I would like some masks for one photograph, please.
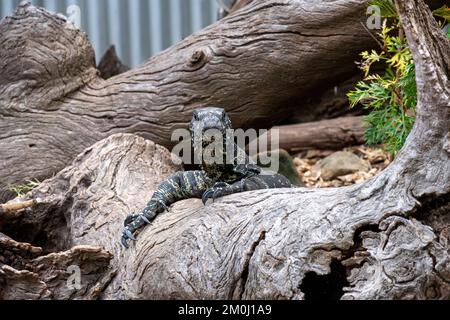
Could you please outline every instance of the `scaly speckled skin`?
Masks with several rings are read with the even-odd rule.
[[[219,163],[212,163],[202,162],[201,171],[195,171],[177,172],[164,181],[157,189],[146,207],[142,213],[128,216],[126,220],[121,242],[128,249],[128,240],[136,240],[133,233],[148,224],[159,214],[167,210],[169,206],[181,200],[192,198],[202,198],[204,205],[209,200],[240,192],[273,188],[288,188],[293,187],[289,180],[280,174],[261,174],[263,170],[251,162],[246,154],[233,141],[227,140],[226,131],[232,129],[231,122],[224,109],[218,108],[203,108],[195,111],[189,127],[192,135],[192,140],[199,142],[204,148],[212,143],[204,132],[211,129],[218,130],[222,134],[224,143],[223,150],[228,146],[234,149],[234,156],[230,161],[226,161],[226,152],[218,156],[224,160]]]

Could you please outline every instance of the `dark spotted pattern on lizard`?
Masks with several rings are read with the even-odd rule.
[[[275,173],[262,172],[261,168],[251,162],[245,152],[234,143],[234,136],[226,134],[232,129],[231,122],[224,109],[218,108],[203,108],[195,111],[189,128],[191,133],[194,150],[198,155],[198,149],[207,147],[216,141],[207,133],[213,129],[222,136],[223,148],[217,158],[223,161],[209,161],[203,160],[199,171],[192,171],[178,172],[172,175],[161,184],[154,193],[149,203],[141,213],[128,216],[125,221],[125,228],[123,232],[121,242],[128,249],[128,240],[136,240],[134,233],[151,222],[159,214],[165,211],[173,204],[181,200],[192,198],[201,198],[205,205],[209,198],[214,200],[220,197],[247,191],[278,188],[289,188],[294,187],[286,177]],[[227,148],[232,148],[231,158],[227,160]]]

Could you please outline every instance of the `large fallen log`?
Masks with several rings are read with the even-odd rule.
[[[116,135],[89,148],[76,159],[72,165],[33,191],[22,201],[38,198],[43,200],[41,205],[27,210],[21,218],[4,221],[3,232],[16,239],[38,245],[45,251],[65,251],[72,247],[86,244],[103,247],[113,255],[108,270],[98,274],[98,269],[88,286],[97,288],[97,298],[147,299],[168,298],[276,299],[329,298],[356,299],[450,299],[449,249],[450,210],[450,42],[440,30],[422,0],[403,0],[396,3],[415,60],[419,95],[417,124],[395,161],[377,177],[363,184],[343,188],[310,190],[304,189],[267,190],[226,197],[204,207],[200,200],[189,200],[178,203],[143,231],[130,250],[123,250],[118,241],[124,217],[129,212],[141,209],[160,180],[179,168],[171,165],[169,152],[151,142],[132,135]],[[31,281],[18,275],[26,273],[28,266],[17,265],[15,270],[3,266],[10,285],[23,287]],[[43,265],[33,283],[37,283],[53,270]],[[54,298],[66,298],[68,291],[51,291]],[[0,272],[1,280],[5,279],[5,272]],[[25,225],[30,232],[23,233]]]
[[[275,127],[260,137],[261,143],[265,141],[272,141],[272,137],[275,129],[279,148],[293,152],[313,149],[336,150],[355,145],[361,145],[365,143],[364,136],[366,125],[364,124],[363,117],[345,117],[334,119],[308,123]],[[268,144],[271,148],[275,147]]]
[[[299,105],[299,100],[308,95],[316,87],[321,87],[355,71],[359,52],[376,44],[360,23],[366,20],[366,0],[341,0],[330,2],[291,0],[266,0],[253,2],[224,19],[155,56],[142,66],[107,80],[100,79],[95,64],[94,51],[86,36],[59,16],[23,3],[13,15],[0,21],[0,140],[0,177],[0,200],[12,197],[5,189],[9,184],[20,184],[27,180],[48,178],[69,164],[77,154],[94,143],[115,133],[136,133],[167,147],[172,146],[171,135],[174,129],[187,126],[194,108],[205,105],[225,106],[237,128],[268,128],[289,116],[291,111]]]

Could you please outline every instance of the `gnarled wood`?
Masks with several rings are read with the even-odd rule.
[[[96,299],[116,273],[108,268],[111,254],[102,249],[88,246],[79,246],[65,252],[44,255],[42,248],[34,247],[27,243],[20,243],[13,240],[0,233],[0,299],[22,299],[27,300],[50,299]],[[76,284],[71,281],[73,267],[78,268],[82,281]]]
[[[308,95],[314,87],[321,86],[357,69],[354,63],[361,49],[376,45],[360,23],[365,20],[366,0],[343,0],[328,2],[293,0],[266,0],[253,2],[224,19],[155,56],[142,66],[107,80],[101,79],[95,66],[94,52],[86,36],[62,18],[24,3],[13,15],[0,21],[0,153],[2,157],[0,164],[0,200],[12,197],[4,188],[11,184],[20,184],[27,180],[48,178],[69,164],[77,154],[94,143],[115,133],[136,133],[167,147],[172,146],[171,135],[175,128],[186,128],[194,108],[206,105],[225,106],[236,127],[251,128],[268,127],[289,116],[291,110],[298,106],[299,99]]]

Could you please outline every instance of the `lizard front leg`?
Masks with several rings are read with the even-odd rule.
[[[258,166],[255,164],[249,163],[247,164],[239,164],[234,166],[232,171],[237,175],[237,179],[239,180],[243,179],[247,179],[254,176],[258,176],[261,173],[262,169]]]
[[[266,189],[287,188],[291,188],[293,187],[290,181],[285,177],[281,175],[277,174],[262,174],[256,175],[238,181],[231,184],[228,184],[223,182],[217,183],[210,189],[205,192],[202,197],[202,200],[204,204],[210,199],[214,200],[218,198],[237,193]]]
[[[134,233],[152,222],[155,219],[157,215],[165,211],[173,204],[181,200],[192,198],[201,198],[205,191],[209,189],[212,185],[212,182],[204,171],[187,171],[185,172],[177,172],[171,176],[160,185],[154,193],[150,201],[141,213],[131,215],[126,218],[124,223],[125,227],[122,234],[121,242],[124,247],[128,248],[128,240],[136,240]]]

